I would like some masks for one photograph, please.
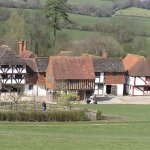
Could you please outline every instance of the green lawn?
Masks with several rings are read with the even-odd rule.
[[[35,150],[41,149],[44,150],[64,150],[68,149],[73,150],[150,150],[150,105],[103,105],[82,105],[86,107],[93,109],[98,109],[103,111],[104,115],[117,115],[126,117],[129,119],[125,122],[120,121],[116,122],[106,122],[102,121],[94,122],[80,122],[72,123],[74,122],[64,123],[22,123],[14,122],[16,123],[4,122],[0,122],[0,150],[28,150],[26,149]]]
[[[131,8],[124,9],[117,11],[116,11],[115,15],[121,15],[128,16],[143,17],[150,17],[150,10],[148,10],[140,8],[131,7]]]

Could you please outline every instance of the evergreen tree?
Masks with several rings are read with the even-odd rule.
[[[53,43],[55,47],[56,37],[56,31],[61,29],[61,28],[60,24],[62,20],[66,21],[70,20],[68,18],[68,16],[66,12],[67,0],[47,0],[47,2],[45,8],[45,15],[48,20],[49,24],[53,31],[54,39]]]

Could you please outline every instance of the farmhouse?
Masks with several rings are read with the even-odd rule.
[[[26,82],[26,64],[24,60],[18,55],[9,47],[5,45],[1,45],[3,46],[0,46],[0,72],[2,88],[1,92],[8,92],[6,91],[10,90],[15,92],[17,90],[16,88],[20,87],[20,88],[24,86]]]
[[[53,92],[58,90],[61,89],[65,90],[66,92],[69,91],[73,91],[77,92],[80,97],[80,99],[84,99],[89,96],[94,92],[95,84],[95,77],[92,59],[89,57],[80,57],[60,56],[51,56],[50,59],[46,75],[46,85],[49,92]]]
[[[130,95],[150,95],[150,61],[149,59],[142,56],[132,54],[128,54],[124,59],[123,61],[125,68],[126,72],[125,79],[125,92]]]
[[[27,42],[25,41],[20,41],[19,44],[19,54],[23,59],[26,63],[27,64],[27,68],[26,83],[24,87],[24,93],[25,95],[38,96],[46,96],[47,92],[46,89],[46,85],[45,81],[47,66],[48,66],[49,58],[47,57],[37,57],[34,53],[27,50]]]
[[[120,96],[123,95],[124,79],[124,74],[125,72],[122,60],[121,58],[107,58],[93,57],[93,61],[95,74],[95,89],[94,94],[99,95],[116,95]]]

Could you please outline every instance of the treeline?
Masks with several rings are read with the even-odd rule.
[[[69,4],[68,2],[68,6],[66,9],[67,12],[70,13],[83,15],[90,16],[104,17],[108,17],[114,14],[116,10],[123,9],[131,7],[137,7],[146,9],[150,9],[150,1],[146,0],[112,0],[112,3],[110,0],[110,3],[104,4],[97,6],[93,4],[94,5],[84,4],[80,5],[76,4]],[[0,6],[8,7],[21,8],[27,8],[36,9],[43,8],[43,6],[40,2],[39,0],[13,0],[15,1],[9,0],[0,0]]]
[[[34,9],[42,7],[42,4],[41,6],[39,0],[0,0],[0,6],[4,7],[8,7],[9,9],[9,7],[14,8],[25,8]]]
[[[90,5],[86,4],[82,5],[72,4],[68,4],[67,12],[75,14],[77,14],[91,16],[104,17],[108,17],[112,15],[118,10],[127,8],[131,7],[135,7],[147,9],[150,9],[150,1],[146,0],[112,0],[112,3],[105,4],[97,6],[95,5]]]

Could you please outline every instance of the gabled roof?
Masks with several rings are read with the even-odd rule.
[[[33,52],[25,50],[26,51],[22,51],[20,55],[22,58],[33,58],[37,56],[33,53]]]
[[[36,65],[36,62],[34,58],[28,58],[28,59],[24,59],[28,67],[30,68],[30,69],[27,68],[27,72],[33,71],[32,72],[38,72],[37,65]],[[30,70],[30,69],[32,69]]]
[[[92,55],[94,67],[95,72],[125,72],[125,71],[122,59],[120,58],[109,58],[93,57]]]
[[[46,72],[48,66],[49,60],[49,58],[47,57],[36,57],[35,59],[38,71],[39,72]]]
[[[123,61],[125,68],[126,71],[128,71],[128,74],[131,76],[142,76],[140,77],[144,76],[142,77],[146,76],[150,76],[150,60],[147,58],[146,58],[143,56],[136,55],[132,54],[128,54],[124,59]]]
[[[46,72],[48,66],[49,58],[43,57],[37,57],[35,58],[28,58],[24,59],[27,65],[27,67],[28,65],[30,69],[34,72],[42,73]]]
[[[3,45],[1,46],[0,47],[0,65],[25,65],[26,64],[24,60],[18,55],[9,47],[7,45]]]
[[[80,57],[72,57],[66,56],[68,57],[62,56],[54,56],[50,57],[50,62],[48,67],[51,67],[52,69],[54,79],[66,80],[69,79],[79,79],[77,80],[84,79],[95,79],[94,69],[93,66],[92,59],[89,57],[84,57],[86,58]]]

